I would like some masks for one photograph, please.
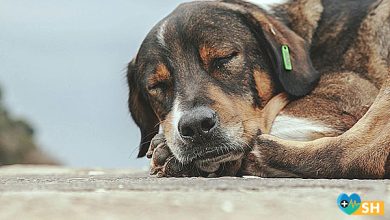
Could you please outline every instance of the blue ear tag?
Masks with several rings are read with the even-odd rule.
[[[285,70],[290,71],[293,69],[292,66],[290,55],[289,48],[287,45],[282,45],[282,49],[281,47],[282,53],[283,65]]]

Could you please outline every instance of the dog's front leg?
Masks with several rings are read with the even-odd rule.
[[[286,176],[297,176],[309,178],[390,178],[390,79],[383,86],[374,103],[364,117],[360,120],[349,130],[343,134],[337,137],[323,138],[308,142],[299,142],[282,140],[272,136],[267,135],[263,135],[259,137],[252,151],[245,158],[243,169],[244,174],[258,175],[271,177]]]

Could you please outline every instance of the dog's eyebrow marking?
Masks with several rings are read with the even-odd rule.
[[[281,116],[276,117],[271,129],[270,134],[286,140],[303,141],[308,141],[312,140],[318,134],[324,134],[329,133],[333,131],[333,129],[319,122],[312,121],[308,119],[304,118],[300,118],[289,116],[283,115],[279,115]]]
[[[159,28],[157,32],[157,38],[158,42],[160,45],[165,47],[166,45],[165,38],[164,36],[166,32],[167,20],[163,21],[163,22]]]
[[[157,64],[157,65],[155,69],[155,73],[149,80],[149,82],[153,84],[155,82],[157,82],[167,80],[170,78],[170,73],[168,69],[164,64],[161,63]]]

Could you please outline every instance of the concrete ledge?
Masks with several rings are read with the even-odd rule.
[[[148,176],[145,172],[132,170],[73,169],[58,167],[26,166],[12,166],[0,168],[0,219],[157,219],[288,219],[348,219],[352,218],[339,211],[336,202],[337,196],[342,192],[348,193],[357,192],[366,200],[385,200],[385,208],[390,207],[390,180],[326,180],[290,179],[236,178],[157,178]],[[385,211],[388,220],[390,213]],[[360,219],[357,215],[353,219]]]

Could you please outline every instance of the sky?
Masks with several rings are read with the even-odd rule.
[[[108,1],[98,0],[0,0],[0,85],[3,90],[6,105],[15,117],[26,119],[36,130],[36,141],[40,147],[66,165],[71,167],[144,168],[148,166],[147,159],[136,159],[140,133],[130,116],[127,107],[126,65],[136,53],[143,39],[151,28],[160,20],[171,12],[182,0],[112,0]]]

